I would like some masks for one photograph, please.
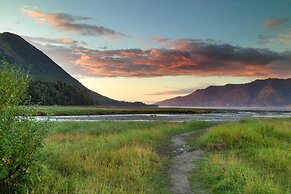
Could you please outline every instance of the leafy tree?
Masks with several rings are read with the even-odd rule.
[[[29,173],[31,166],[35,160],[35,155],[37,148],[41,147],[45,129],[45,123],[36,122],[30,115],[33,113],[27,107],[25,108],[18,105],[21,104],[27,99],[27,91],[29,80],[27,76],[20,70],[4,61],[0,67],[0,191],[13,191],[21,185]]]

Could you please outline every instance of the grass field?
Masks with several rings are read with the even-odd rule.
[[[208,151],[207,157],[199,164],[200,179],[208,188],[212,193],[259,193],[263,194],[268,193],[276,194],[291,193],[291,118],[287,119],[250,120],[243,120],[238,122],[222,124],[209,131],[198,140],[198,146]],[[194,184],[197,172],[191,176]],[[191,138],[187,140],[192,141]]]
[[[40,154],[41,158],[30,172],[31,175],[30,180],[33,186],[32,193],[169,193],[169,179],[167,173],[167,168],[169,164],[169,149],[170,139],[173,135],[207,127],[211,124],[208,122],[193,122],[183,123],[147,122],[58,122],[52,124],[52,129],[45,141],[45,145],[41,150]]]
[[[222,112],[223,110],[206,109],[188,108],[175,108],[153,107],[109,107],[89,106],[34,106],[36,116],[37,115],[49,115],[53,116],[60,115],[92,115],[125,114],[190,114],[195,113],[193,114],[205,113],[218,112]]]

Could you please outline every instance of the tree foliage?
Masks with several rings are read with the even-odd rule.
[[[21,182],[25,180],[30,171],[30,167],[35,160],[35,155],[36,151],[42,144],[42,139],[44,135],[45,123],[36,122],[31,116],[32,111],[18,105],[21,104],[27,99],[27,91],[29,80],[26,75],[22,73],[19,69],[9,64],[5,61],[3,61],[0,70],[0,191],[4,191],[13,189],[19,186]]]
[[[31,96],[31,101],[33,104],[46,105],[93,105],[93,101],[92,98],[87,91],[74,84],[70,84],[59,81],[55,82],[49,82],[38,80],[34,80],[30,82],[28,91],[30,96]]]

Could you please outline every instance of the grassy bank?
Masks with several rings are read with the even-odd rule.
[[[275,193],[291,193],[291,118],[287,119],[243,120],[238,122],[219,125],[202,136],[198,141],[198,146],[208,151],[207,157],[199,164],[200,177],[204,184],[214,193]],[[192,177],[193,183],[198,173],[194,173]]]
[[[32,191],[36,193],[168,193],[169,183],[168,177],[166,170],[169,160],[169,150],[170,138],[176,134],[203,128],[208,127],[210,123],[200,122],[174,123],[155,122],[60,122],[52,124],[52,130],[45,140],[46,144],[41,151],[42,158],[32,170],[31,175],[31,181],[33,186]]]
[[[97,115],[120,114],[190,114],[195,113],[193,114],[205,113],[218,112],[222,112],[223,110],[206,109],[186,108],[177,108],[143,107],[109,107],[87,106],[34,106],[35,111],[37,116],[38,115],[49,115],[53,116],[58,115]]]

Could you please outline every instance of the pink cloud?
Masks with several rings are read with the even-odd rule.
[[[88,36],[104,36],[109,39],[113,39],[125,37],[125,35],[121,33],[103,26],[99,26],[88,24],[77,22],[78,21],[87,20],[91,18],[80,16],[73,16],[68,14],[62,13],[45,13],[41,11],[33,9],[21,8],[22,11],[28,16],[33,18],[37,23],[41,24],[46,23],[46,22],[50,24],[52,28],[72,33],[76,33]]]
[[[83,54],[73,62],[92,75],[115,77],[145,77],[186,75],[209,76],[240,76],[263,77],[287,77],[291,75],[291,67],[290,63],[291,56],[290,52],[279,53],[265,49],[244,48],[225,44],[212,44],[188,39],[188,40],[173,41],[173,45],[179,45],[174,48],[168,49],[164,48],[143,50],[139,49],[113,50],[107,50],[103,51],[97,50],[90,50]]]
[[[163,43],[169,41],[169,39],[160,37],[152,37],[151,40],[152,42],[159,43]]]
[[[174,40],[168,43],[173,47],[158,48],[140,49],[99,50],[95,50],[73,45],[69,47],[59,46],[41,46],[41,49],[48,53],[54,59],[63,64],[72,64],[75,70],[74,72],[87,76],[118,77],[146,77],[169,76],[191,75],[198,76],[239,76],[264,78],[271,77],[290,77],[291,73],[291,52],[277,52],[266,49],[245,48],[226,44],[217,44],[206,42],[200,40],[184,39],[180,40]]]
[[[285,18],[274,18],[267,20],[264,22],[264,26],[267,28],[274,29],[276,29],[280,27],[286,23],[289,22],[289,19]]]

